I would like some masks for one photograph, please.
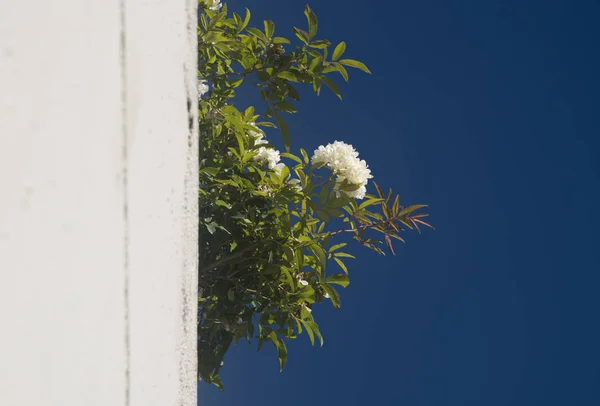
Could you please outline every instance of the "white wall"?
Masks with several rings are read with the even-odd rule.
[[[196,388],[197,184],[197,140],[195,136],[195,32],[196,0],[0,0],[0,322],[0,405],[196,405]]]

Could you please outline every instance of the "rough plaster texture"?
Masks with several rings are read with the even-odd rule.
[[[0,6],[0,317],[3,324],[0,339],[0,405],[196,405],[195,312],[197,279],[197,160],[195,66],[195,0],[2,0]]]

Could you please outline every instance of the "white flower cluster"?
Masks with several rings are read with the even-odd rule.
[[[271,169],[280,174],[283,169],[286,165],[280,162],[280,151],[271,148],[259,147],[256,154],[253,159],[258,162],[265,164]],[[264,137],[264,135],[254,123],[248,123],[258,130],[256,131],[249,131],[249,135],[253,137],[256,145],[266,144],[269,142]],[[301,182],[297,179],[289,179],[286,183],[298,191],[302,191]]]
[[[257,161],[267,165],[271,169],[277,169],[280,159],[280,151],[271,148],[261,147],[257,151],[257,155],[253,159]],[[250,131],[249,134],[255,138],[255,145],[265,144],[269,143],[264,138],[264,134],[260,132],[256,131]],[[258,130],[258,127],[253,123],[250,124]],[[281,169],[279,167],[279,172]]]
[[[253,157],[255,160],[267,165],[268,165],[269,169],[275,169],[280,161],[280,155],[279,151],[271,148],[261,147],[257,150],[257,155]]]
[[[209,87],[206,80],[201,80],[203,79],[198,78],[198,99],[202,98],[209,90]]]
[[[210,8],[211,10],[215,10],[216,11],[221,9],[222,5],[220,2],[220,0],[213,0],[213,3],[211,7]]]
[[[336,141],[325,146],[321,146],[313,152],[312,163],[316,164],[320,163],[325,164],[331,169],[336,176],[336,183],[335,190],[339,190],[341,184],[345,181],[354,186],[361,186],[356,190],[343,192],[349,196],[358,199],[364,199],[366,192],[366,187],[368,179],[372,178],[371,172],[365,161],[358,158],[359,153],[350,145],[340,141]]]

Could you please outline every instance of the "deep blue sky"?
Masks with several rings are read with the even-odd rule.
[[[325,347],[311,347],[306,335],[288,344],[290,359],[281,375],[272,345],[259,352],[244,342],[229,352],[222,376],[227,389],[222,393],[207,385],[199,385],[200,406],[393,405],[413,406],[600,405],[600,312],[599,209],[600,171],[597,157],[600,132],[599,1],[439,0],[360,2],[353,6],[345,0],[315,0],[310,4],[319,17],[321,37],[349,44],[345,56],[363,60],[373,72],[371,76],[352,70],[349,84],[341,84],[344,100],[340,102],[326,90],[320,97],[307,95],[290,121],[293,147],[310,150],[337,139],[353,144],[370,166],[377,181],[401,193],[405,203],[428,203],[435,230],[411,235],[397,257],[379,257],[364,249],[354,250],[358,257],[350,267],[351,285],[342,292],[342,309],[324,305],[313,310],[325,337]],[[255,26],[267,17],[277,22],[276,32],[292,38],[291,25],[304,26],[304,0],[234,0],[228,6],[242,14],[245,5],[251,9]]]

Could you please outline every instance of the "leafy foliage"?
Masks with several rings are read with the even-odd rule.
[[[291,134],[283,115],[296,113],[299,96],[296,86],[307,83],[318,96],[324,85],[341,99],[340,90],[332,78],[335,74],[348,81],[348,67],[371,73],[364,63],[345,58],[346,44],[342,42],[333,47],[330,41],[318,39],[318,19],[308,5],[304,11],[307,21],[307,29],[293,28],[295,46],[288,38],[277,36],[275,24],[268,20],[263,22],[262,29],[250,26],[251,14],[247,8],[243,17],[236,13],[229,14],[225,3],[220,9],[208,0],[199,2],[200,10],[198,28],[199,78],[209,83],[210,89],[199,102],[200,170],[200,243],[198,346],[199,379],[223,388],[219,375],[225,354],[232,343],[257,339],[259,350],[265,341],[274,344],[281,369],[285,366],[288,354],[285,339],[294,339],[305,331],[313,346],[316,341],[323,345],[323,336],[311,313],[312,306],[330,300],[336,308],[341,306],[339,287],[345,288],[349,283],[347,262],[354,257],[344,250],[354,241],[385,256],[385,249],[393,254],[392,238],[402,241],[402,231],[429,226],[424,220],[427,214],[420,212],[424,205],[403,206],[390,189],[386,196],[376,183],[376,195],[369,195],[360,203],[346,194],[358,187],[345,182],[336,187],[335,174],[322,164],[313,164],[305,150],[300,148],[300,156],[291,153]],[[261,143],[262,127],[278,128],[287,149],[281,156],[288,164],[271,167],[258,158],[263,148],[273,148],[267,143]],[[244,84],[256,87],[266,105],[261,122],[252,105],[241,111],[234,104],[236,89]]]

